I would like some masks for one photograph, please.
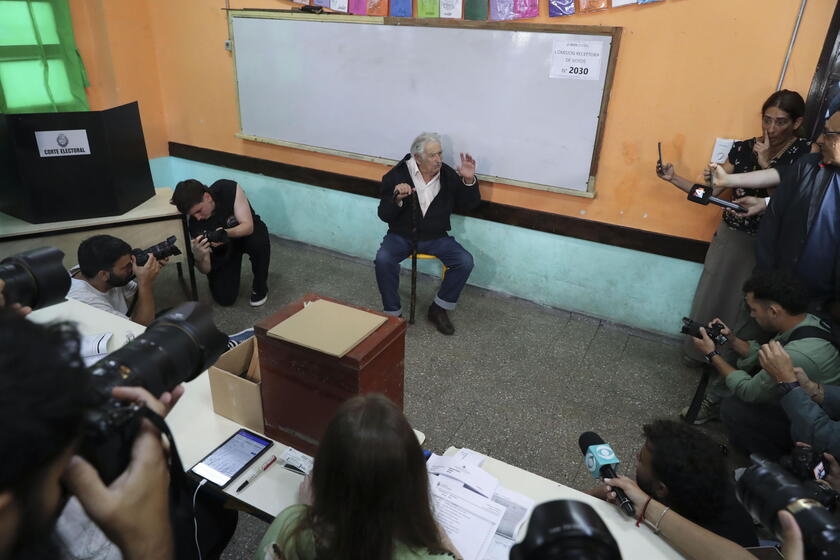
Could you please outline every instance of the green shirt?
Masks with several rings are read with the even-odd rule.
[[[303,531],[295,540],[295,546],[288,546],[289,550],[281,548],[286,544],[287,537],[296,526],[305,512],[307,505],[293,505],[282,511],[274,520],[265,534],[252,560],[277,560],[278,556],[274,554],[272,544],[277,543],[285,560],[315,560],[314,539],[312,532],[308,530]],[[398,542],[395,547],[394,560],[453,560],[453,554],[433,554],[428,551],[420,551],[412,549]]]
[[[790,356],[794,367],[801,367],[812,380],[819,383],[833,385],[840,384],[840,356],[836,348],[831,342],[817,338],[805,338],[786,343],[792,333],[799,327],[808,326],[822,327],[819,317],[807,314],[805,319],[794,328],[779,334],[773,338],[783,344],[786,351]],[[754,341],[749,341],[749,352],[736,363],[739,369],[726,376],[725,381],[728,388],[740,399],[747,402],[777,402],[779,397],[775,388],[776,380],[763,369],[751,377],[746,371],[754,371],[760,367],[758,356],[760,345]]]

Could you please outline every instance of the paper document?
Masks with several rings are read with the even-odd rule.
[[[285,464],[292,466],[302,471],[306,474],[310,473],[313,467],[313,458],[293,448],[289,447],[277,458]]]
[[[732,148],[735,141],[734,139],[719,138],[718,136],[715,142],[712,155],[710,161],[719,164],[726,162],[728,159],[728,155]]]
[[[90,366],[106,356],[108,353],[108,343],[112,336],[111,332],[86,335],[81,336],[80,353],[86,366]]]
[[[453,543],[465,560],[483,560],[492,542],[495,534],[504,514],[504,508],[488,499],[465,488],[455,481],[439,476],[430,476],[431,495],[435,519],[442,526]]]
[[[478,466],[481,466],[486,458],[486,456],[480,453],[467,448],[460,448],[452,457],[465,464],[470,464]]]
[[[508,560],[510,555],[510,551],[515,543],[514,539],[509,539],[496,533],[484,557],[484,560]]]
[[[497,534],[506,538],[515,540],[520,527],[530,515],[534,507],[535,501],[527,496],[500,486],[499,486],[492,497],[492,501],[504,507],[505,513],[497,530]]]
[[[601,76],[603,42],[598,41],[567,39],[554,39],[549,77],[553,79],[599,80]]]
[[[430,474],[440,475],[454,480],[470,489],[487,498],[491,498],[494,494],[499,485],[498,480],[475,464],[466,463],[453,456],[440,456],[433,453],[427,462],[427,469]]]

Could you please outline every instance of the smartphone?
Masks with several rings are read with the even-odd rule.
[[[821,460],[813,469],[814,476],[816,480],[823,480],[827,473],[824,463]]]
[[[661,142],[658,142],[658,156],[657,167],[657,171],[661,173],[663,169],[662,158]]]
[[[192,473],[207,480],[220,488],[224,488],[250,466],[272,446],[272,441],[248,430],[240,429],[190,469]]]

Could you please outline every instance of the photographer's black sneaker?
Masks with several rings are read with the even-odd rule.
[[[250,306],[254,307],[258,307],[263,305],[267,300],[267,289],[261,292],[252,291],[250,297]]]

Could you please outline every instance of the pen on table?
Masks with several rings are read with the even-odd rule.
[[[236,493],[241,492],[261,474],[269,468],[276,462],[277,458],[276,456],[272,455],[260,468],[255,471],[237,488]]]

